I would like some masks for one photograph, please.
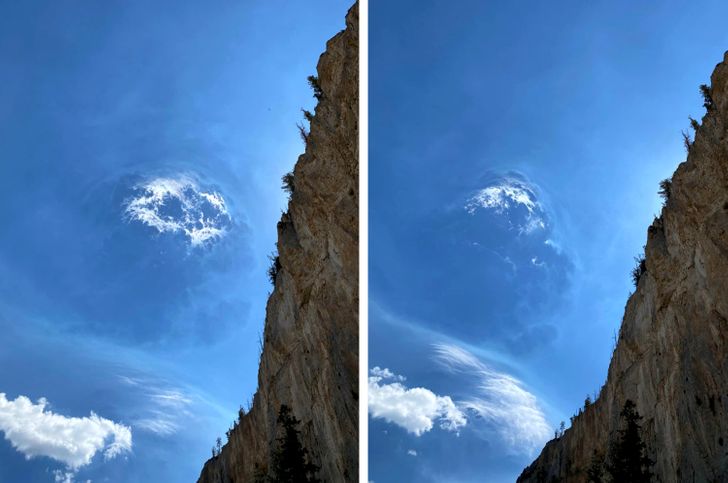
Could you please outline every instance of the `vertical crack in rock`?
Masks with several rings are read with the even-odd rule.
[[[311,123],[304,154],[299,157],[293,172],[293,189],[287,212],[278,223],[278,248],[280,267],[275,278],[275,287],[267,303],[263,347],[258,376],[258,387],[251,409],[232,431],[220,454],[206,462],[199,478],[200,483],[252,482],[256,466],[268,467],[276,436],[276,417],[282,404],[289,406],[300,421],[301,441],[313,463],[321,467],[317,475],[324,482],[345,482],[358,480],[358,209],[359,192],[358,135],[358,3],[347,13],[345,30],[329,40],[318,64],[318,84],[322,92]]]

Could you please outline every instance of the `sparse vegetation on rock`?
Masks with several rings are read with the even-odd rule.
[[[281,188],[290,195],[292,195],[295,189],[295,178],[293,172],[289,172],[282,176],[282,184]]]
[[[690,116],[688,116],[689,121],[691,126],[694,131],[697,131],[700,126],[699,122]]]
[[[297,127],[301,138],[305,145],[308,145],[309,137],[309,133],[308,131],[303,124],[299,123],[297,123]]]
[[[705,84],[701,84],[699,89],[704,101],[703,107],[710,112],[713,106],[713,102],[711,88]]]
[[[317,100],[321,100],[323,96],[323,92],[320,85],[318,77],[312,75],[307,78],[309,85],[313,91],[313,95]]]
[[[659,188],[658,193],[663,200],[665,204],[669,201],[671,194],[672,182],[670,178],[662,180],[659,184]]]
[[[692,145],[692,140],[688,131],[682,131],[681,134],[682,134],[683,142],[684,147],[687,153],[689,153]]]
[[[644,254],[641,254],[634,258],[635,262],[635,266],[631,272],[631,278],[636,289],[642,276],[646,271],[646,262]]]
[[[271,284],[275,286],[277,275],[281,267],[280,260],[278,254],[274,252],[273,254],[269,255],[270,264],[268,270],[268,276]]]

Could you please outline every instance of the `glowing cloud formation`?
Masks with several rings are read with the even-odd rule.
[[[544,230],[547,225],[543,208],[536,196],[536,188],[525,181],[509,176],[499,179],[491,185],[479,190],[467,200],[464,208],[470,215],[474,215],[479,209],[492,210],[495,214],[507,216],[510,222],[521,233],[529,234],[537,230]],[[518,209],[525,210],[525,214],[518,216],[513,216],[513,212]]]
[[[175,178],[157,177],[134,186],[135,195],[125,201],[124,217],[128,221],[137,221],[155,229],[160,233],[184,233],[192,247],[200,247],[220,239],[225,235],[232,221],[224,199],[221,194],[215,191],[204,191],[195,180],[187,176],[182,176]]]

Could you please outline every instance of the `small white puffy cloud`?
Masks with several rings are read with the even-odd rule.
[[[435,344],[436,360],[444,367],[454,373],[459,373],[471,378],[475,389],[466,399],[458,401],[458,406],[473,412],[488,423],[507,445],[514,451],[530,453],[539,448],[550,438],[551,430],[535,396],[525,389],[520,381],[510,375],[494,370],[469,352],[452,344]]]
[[[383,379],[387,379],[394,380],[402,382],[407,379],[403,376],[395,374],[386,368],[381,368],[376,366],[370,370],[370,375],[376,377]]]
[[[184,233],[192,247],[198,247],[216,241],[224,236],[231,223],[231,218],[224,199],[220,193],[213,191],[204,191],[195,180],[188,176],[157,177],[134,186],[135,195],[125,201],[124,217],[128,221],[137,221],[155,229],[160,233]]]
[[[53,412],[47,409],[48,403],[43,397],[35,403],[23,395],[9,401],[4,393],[0,393],[0,430],[13,447],[28,459],[40,456],[48,457],[64,464],[68,471],[55,471],[54,476],[56,481],[70,482],[78,469],[89,464],[97,453],[102,452],[106,461],[124,453],[132,450],[132,434],[130,428],[99,416],[92,412],[86,417],[67,417]]]
[[[52,473],[54,477],[54,483],[74,483],[75,479],[76,473],[72,471],[68,471],[54,470]],[[92,483],[91,480],[86,480],[85,483]]]
[[[380,418],[398,425],[414,435],[419,436],[431,430],[437,421],[443,430],[456,432],[467,423],[466,416],[455,404],[449,396],[440,396],[428,389],[420,387],[408,388],[402,384],[404,377],[395,375],[387,369],[376,368],[372,369],[368,382],[369,394],[369,412],[373,418]]]
[[[527,234],[546,229],[547,224],[543,208],[536,196],[536,188],[525,181],[512,177],[503,177],[492,185],[479,190],[467,200],[464,208],[470,215],[474,215],[479,209],[491,210],[496,214],[508,216],[511,210],[520,207],[525,209],[525,217],[513,220],[509,219],[509,223],[514,224],[520,233]]]
[[[407,452],[408,455],[413,456],[417,456],[417,451],[412,449],[409,449]]]

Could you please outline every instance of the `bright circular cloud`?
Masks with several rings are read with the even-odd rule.
[[[547,215],[536,194],[537,188],[530,183],[515,176],[498,177],[486,186],[480,189],[467,199],[464,208],[469,215],[474,215],[480,210],[487,210],[506,218],[511,226],[521,234],[529,234],[547,229]]]
[[[157,177],[135,185],[133,189],[134,195],[125,200],[124,216],[129,221],[135,221],[156,229],[158,233],[182,233],[188,240],[191,247],[201,247],[217,241],[226,235],[232,223],[225,200],[219,192],[201,187],[193,178],[185,175],[176,177]]]

